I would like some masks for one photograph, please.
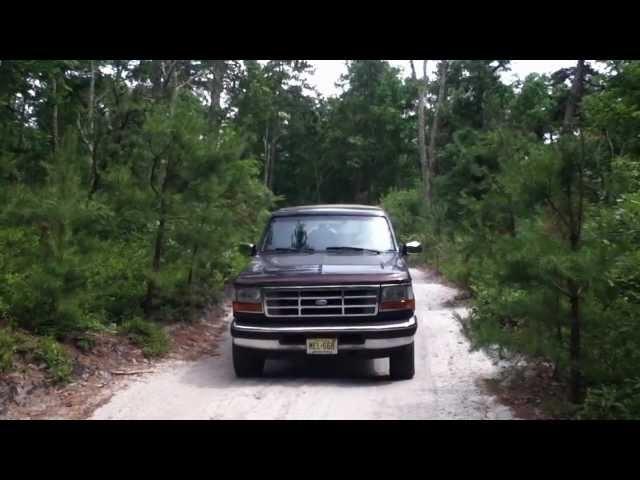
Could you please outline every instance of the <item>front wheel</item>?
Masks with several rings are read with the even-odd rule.
[[[390,359],[390,375],[393,380],[404,380],[413,378],[415,373],[414,360],[414,343],[406,346],[391,354]]]
[[[232,344],[233,364],[236,376],[241,378],[254,377],[262,376],[265,360],[264,356],[250,349],[246,349]]]

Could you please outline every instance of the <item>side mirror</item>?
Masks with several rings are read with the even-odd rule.
[[[422,252],[423,249],[421,243],[417,241],[412,241],[402,245],[402,253],[403,255],[407,255],[410,253],[417,253]]]
[[[257,251],[256,245],[251,243],[241,243],[240,246],[240,251],[247,255],[252,257],[256,255]]]

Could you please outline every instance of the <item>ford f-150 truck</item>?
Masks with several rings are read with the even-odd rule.
[[[357,355],[369,358],[389,357],[391,379],[411,379],[414,375],[414,337],[417,327],[412,281],[406,261],[407,253],[422,251],[419,242],[399,243],[387,214],[381,208],[361,205],[314,205],[284,208],[272,213],[259,244],[244,244],[252,259],[248,266],[235,280],[231,329],[234,369],[238,377],[261,376],[266,358],[288,356],[346,356]]]

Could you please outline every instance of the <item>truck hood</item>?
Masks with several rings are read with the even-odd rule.
[[[370,283],[398,282],[410,280],[408,267],[403,257],[398,253],[385,253],[377,255],[365,253],[347,254],[341,252],[337,253],[289,254],[271,254],[254,256],[248,266],[238,277],[235,283],[239,285],[316,285]]]

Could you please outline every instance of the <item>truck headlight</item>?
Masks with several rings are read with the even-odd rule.
[[[411,284],[403,284],[399,285],[383,286],[381,292],[381,299],[380,310],[383,311],[406,310],[415,310],[415,300]]]
[[[236,312],[260,313],[263,311],[262,304],[262,296],[260,288],[248,287],[239,287],[235,289],[235,299],[233,303],[233,311]]]

